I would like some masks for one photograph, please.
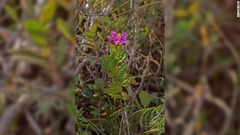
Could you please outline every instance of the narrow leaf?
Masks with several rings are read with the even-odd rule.
[[[18,21],[18,16],[15,9],[12,7],[8,5],[5,5],[4,7],[8,16],[15,21]]]
[[[40,19],[40,23],[44,25],[53,19],[54,16],[56,11],[57,5],[57,1],[55,0],[48,0],[46,4],[43,8],[42,15],[41,13]]]
[[[34,20],[29,20],[25,22],[24,25],[24,29],[28,31],[30,36],[31,36],[32,40],[37,44],[41,46],[45,46],[47,43],[46,34],[47,34],[46,30],[43,25],[38,22]]]
[[[69,40],[72,42],[75,42],[73,36],[70,31],[66,24],[62,19],[58,19],[57,22],[57,27],[58,31],[62,34]]]

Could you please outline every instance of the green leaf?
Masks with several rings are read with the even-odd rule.
[[[74,80],[75,78],[75,82],[79,82],[81,79],[81,77],[79,76],[75,76]]]
[[[131,79],[127,79],[129,78],[125,79],[122,81],[122,86],[126,87],[127,86],[131,83]]]
[[[41,14],[40,18],[40,22],[43,26],[44,25],[53,19],[56,12],[57,6],[57,1],[55,0],[48,0],[46,4],[43,8],[42,14]]]
[[[84,47],[85,47],[95,50],[97,48],[93,48],[95,47],[91,44],[87,43],[82,43],[81,46]]]
[[[97,110],[92,110],[94,111],[90,111],[91,114],[95,116],[96,116],[101,112]]]
[[[85,89],[84,89],[82,94],[84,94],[82,95],[88,98],[93,99],[95,98],[94,95],[94,90],[87,88]]]
[[[94,90],[96,89],[96,86],[93,84],[89,84],[87,85],[89,89]]]
[[[111,95],[109,94],[114,94],[122,92],[122,87],[120,86],[118,86],[114,84],[110,84],[110,87],[109,88],[105,88],[104,91],[105,93]]]
[[[91,32],[87,32],[85,33],[89,41],[93,42],[94,40],[94,36]]]
[[[96,92],[95,92],[96,93],[92,96],[97,97],[101,94],[100,93]]]
[[[122,95],[118,94],[110,94],[111,97],[115,99],[122,99]]]
[[[103,42],[104,40],[101,34],[99,33],[101,32],[97,32],[97,35]]]
[[[95,83],[96,89],[103,89],[104,87],[104,80],[100,78],[99,78],[95,80]]]
[[[75,112],[76,108],[75,108],[74,104],[66,104],[67,111],[71,114],[71,116],[75,117],[73,116],[75,116]]]
[[[18,18],[18,16],[15,9],[12,7],[8,5],[5,5],[4,7],[6,11],[6,13],[12,20],[16,21],[20,20]]]
[[[134,85],[139,85],[139,83],[134,79],[136,78],[132,78],[131,80],[131,84]]]
[[[104,21],[107,25],[105,26],[110,26],[112,22],[109,17],[104,17]]]
[[[125,72],[126,73],[128,68],[126,64],[121,64],[123,65],[119,65],[119,72]]]
[[[60,33],[65,37],[72,42],[74,42],[74,40],[73,36],[70,31],[68,27],[65,22],[61,19],[57,19],[57,28]]]
[[[140,91],[139,96],[141,104],[146,108],[149,104],[151,100],[151,97],[148,92],[144,91]]]
[[[95,34],[97,30],[97,26],[98,27],[96,24],[92,27],[91,32],[93,34]]]
[[[104,110],[108,107],[109,107],[109,104],[105,102],[102,107],[101,109]]]
[[[89,112],[95,116],[97,116],[100,112],[100,110],[96,107],[92,105],[88,108],[94,109]]]
[[[126,58],[126,55],[123,55],[119,61],[120,62],[125,62]]]
[[[38,22],[38,21],[33,20],[29,20],[25,22],[24,25],[24,29],[28,31],[29,33],[29,34],[34,42],[41,46],[43,46],[47,45],[47,41],[46,36],[47,33],[46,30],[43,25]]]
[[[10,53],[12,57],[12,59],[17,60],[25,60],[29,62],[30,63],[38,65],[44,68],[47,68],[48,67],[47,63],[47,59],[44,57],[36,53],[32,52],[28,50],[23,49],[20,49],[16,50],[11,50]]]
[[[6,103],[6,99],[5,94],[1,92],[0,95],[0,116],[1,114],[4,110],[5,105]]]
[[[122,98],[123,100],[127,100],[128,98],[128,96],[126,92],[121,92]]]
[[[188,36],[190,31],[189,23],[187,21],[183,20],[184,21],[180,21],[177,23],[176,24],[173,29],[174,33],[173,31],[173,41],[177,42],[185,39],[189,37]]]
[[[69,49],[68,50],[68,46],[66,42],[66,39],[62,38],[59,40],[59,42],[56,49],[57,53],[56,51],[56,60],[58,64],[62,64],[64,62],[64,58],[65,58],[67,54]]]
[[[113,21],[112,26],[113,28],[117,28],[115,27],[119,26],[119,20],[117,19]]]
[[[95,83],[98,84],[103,84],[104,82],[104,80],[100,78],[99,78],[95,80]]]

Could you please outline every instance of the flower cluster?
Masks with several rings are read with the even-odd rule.
[[[129,40],[126,39],[128,35],[126,32],[118,34],[114,31],[112,31],[110,36],[108,36],[109,41],[110,39],[111,44],[114,44],[118,46],[120,45],[124,45],[128,44]]]

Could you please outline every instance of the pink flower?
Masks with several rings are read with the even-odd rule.
[[[117,33],[114,31],[112,31],[110,36],[108,36],[108,38],[112,44],[115,44],[116,41],[118,36],[117,37]]]
[[[108,36],[108,38],[110,42],[110,43],[115,44],[118,46],[119,45],[123,44],[124,45],[128,43],[130,41],[126,39],[128,35],[126,32],[125,32],[121,34],[120,34],[116,35],[118,34],[114,31],[112,31],[110,36]]]
[[[126,39],[128,35],[125,31],[122,35],[121,33],[121,37],[120,42],[124,45],[128,43],[129,41]]]

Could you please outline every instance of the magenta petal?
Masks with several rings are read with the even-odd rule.
[[[116,37],[115,42],[117,44],[119,44],[121,41],[121,37],[117,36],[119,37]]]
[[[111,36],[116,37],[117,35],[118,34],[114,31],[111,31]]]
[[[125,39],[128,35],[125,31],[122,35],[122,38]]]
[[[121,42],[119,41],[115,41],[115,45],[116,43],[117,45]]]
[[[117,36],[115,39],[116,41],[120,41],[121,39],[121,37]]]
[[[130,41],[127,40],[121,40],[122,44],[126,44]]]
[[[109,40],[112,40],[112,37],[111,36],[107,36]]]

